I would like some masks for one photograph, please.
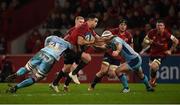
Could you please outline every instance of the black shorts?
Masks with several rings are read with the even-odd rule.
[[[81,58],[81,53],[77,53],[72,50],[69,49],[65,51],[64,56],[64,64],[73,64],[75,61],[76,65],[77,63],[78,65]]]
[[[105,53],[103,58],[103,62],[108,62],[110,65],[114,65],[119,66],[120,64],[120,60],[118,59],[116,59],[107,53]]]

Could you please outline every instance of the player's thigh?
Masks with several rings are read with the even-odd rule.
[[[75,52],[71,50],[67,50],[64,55],[64,64],[68,65],[72,65],[75,61],[76,57],[76,53]]]
[[[132,71],[133,71],[137,69],[141,68],[142,62],[142,58],[139,56],[138,56],[134,58],[127,62],[126,61],[127,66],[131,72]]]
[[[98,73],[95,74],[100,77],[101,77],[107,74],[108,72],[109,64],[108,64],[104,62],[102,62],[101,67]]]
[[[116,74],[115,72],[118,67],[117,65],[110,65],[109,68],[108,73],[108,77],[113,78],[117,75]]]
[[[66,72],[70,72],[70,71],[72,64],[64,64],[62,70],[62,71]]]
[[[38,64],[37,67],[38,71],[44,74],[47,74],[52,68],[55,62],[56,61],[54,57],[48,54],[44,53],[43,57],[42,55],[42,60],[39,66]]]
[[[38,64],[39,66],[42,60],[42,52],[40,51],[32,57],[27,63],[25,66],[25,68],[29,71],[31,71],[37,67]]]
[[[83,52],[81,56],[81,59],[86,62],[87,62],[91,61],[91,55],[89,53]]]
[[[129,71],[129,67],[127,63],[122,63],[116,70],[115,72],[118,76],[123,73],[128,73]]]

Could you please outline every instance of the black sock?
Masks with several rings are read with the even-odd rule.
[[[151,78],[155,78],[156,77],[157,71],[155,71],[151,69]]]
[[[63,73],[65,72],[61,70],[53,81],[53,85],[58,85],[59,82],[61,78],[65,76],[67,74]]]
[[[76,67],[72,73],[72,75],[76,75],[79,71],[87,65],[87,63],[85,63],[85,62],[81,60],[77,67]]]
[[[95,77],[92,83],[91,82],[91,87],[94,88],[95,88],[95,85],[101,81],[102,77],[95,76]]]
[[[65,85],[68,86],[69,86],[70,83],[72,79],[68,76],[70,75],[67,75],[67,79],[65,81]]]

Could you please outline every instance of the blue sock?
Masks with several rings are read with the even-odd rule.
[[[27,74],[27,69],[24,67],[22,67],[15,73],[19,76],[24,75],[26,72]]]
[[[144,75],[143,82],[145,84],[146,88],[150,88],[151,87],[148,81],[148,79],[146,75]]]
[[[29,86],[33,84],[34,83],[35,83],[34,79],[30,77],[30,78],[25,79],[25,80],[20,83],[16,85],[17,89]]]
[[[123,87],[123,88],[127,88],[128,90],[128,82],[127,78],[125,74],[123,74],[119,76],[120,81],[121,80]]]

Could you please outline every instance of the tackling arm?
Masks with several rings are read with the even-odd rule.
[[[113,51],[112,55],[114,56],[118,56],[122,49],[122,45],[118,43],[116,43],[116,51]]]

